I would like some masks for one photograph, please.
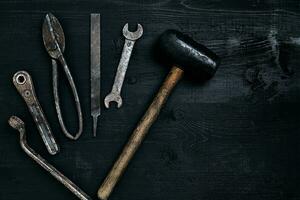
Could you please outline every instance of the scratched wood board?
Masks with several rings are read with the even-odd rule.
[[[160,33],[170,28],[179,30],[192,36],[198,41],[215,51],[222,59],[222,63],[215,77],[208,82],[201,84],[184,80],[179,84],[116,188],[110,199],[151,200],[169,199],[210,200],[228,199],[235,200],[278,200],[300,200],[300,194],[300,124],[300,35],[300,3],[296,0],[251,0],[243,1],[233,0],[203,1],[189,0],[133,0],[129,1],[121,0],[84,1],[58,0],[48,1],[2,0],[0,4],[0,94],[1,109],[0,120],[0,199],[6,200],[27,199],[75,199],[76,197],[36,164],[21,150],[18,140],[18,133],[7,125],[7,120],[12,114],[22,118],[26,124],[29,145],[44,157],[95,199],[97,190],[167,73],[168,69],[155,58],[154,44]],[[84,133],[78,141],[70,141],[61,133],[54,107],[51,83],[51,63],[42,43],[41,26],[46,12],[51,12],[59,19],[65,32],[66,44],[65,56],[77,85],[84,113]],[[124,41],[121,32],[123,25],[128,22],[132,31],[135,23],[141,23],[144,28],[144,36],[137,42],[127,73],[122,95],[125,102],[120,110],[114,108],[106,110],[103,105],[96,139],[92,137],[92,120],[90,116],[89,47],[89,15],[93,12],[100,12],[102,16],[102,66],[101,93],[102,99],[110,91]],[[61,152],[55,156],[50,156],[44,146],[33,121],[23,101],[12,84],[12,75],[19,70],[27,70],[32,76],[38,97],[61,148]],[[70,129],[76,131],[77,122],[72,97],[63,72],[59,70],[60,80],[59,87],[63,108],[63,114]]]

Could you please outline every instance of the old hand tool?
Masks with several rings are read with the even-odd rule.
[[[58,119],[63,132],[68,138],[75,140],[79,138],[82,132],[83,128],[83,123],[81,107],[80,102],[76,88],[75,84],[72,77],[68,66],[64,58],[63,53],[65,49],[65,39],[63,30],[59,22],[55,16],[50,13],[46,15],[42,28],[44,45],[48,53],[52,59],[53,75],[53,91],[56,111],[58,116]],[[78,120],[79,124],[78,131],[74,136],[68,132],[65,126],[62,115],[60,105],[60,101],[58,93],[58,82],[57,61],[58,60],[62,66],[67,78],[71,88],[75,101],[78,116]]]
[[[91,115],[93,118],[93,134],[95,138],[97,131],[97,121],[98,117],[101,113],[101,109],[100,88],[100,72],[101,68],[100,67],[100,53],[101,47],[100,32],[101,28],[100,25],[100,14],[91,14],[90,20],[91,26],[90,47],[91,61],[90,65],[91,71],[90,69],[91,95]]]
[[[59,148],[52,133],[51,129],[46,118],[38,100],[36,96],[34,86],[31,77],[28,72],[24,71],[19,71],[14,74],[13,78],[13,82],[18,91],[25,101],[32,116],[35,122],[39,132],[46,147],[48,151],[51,155],[54,155],[59,152]]]
[[[128,29],[128,22],[123,28],[123,34],[125,38],[125,41],[120,61],[117,70],[114,82],[111,93],[106,96],[104,102],[106,108],[109,108],[110,102],[114,102],[113,101],[117,103],[117,107],[120,108],[122,105],[121,91],[125,76],[128,66],[129,62],[135,42],[143,35],[143,28],[139,23],[137,30],[134,32],[130,32]]]
[[[19,131],[20,135],[20,143],[21,147],[29,157],[30,157],[43,168],[47,171],[60,182],[79,198],[79,199],[84,200],[90,200],[91,198],[77,186],[53,166],[50,164],[38,154],[27,144],[26,137],[25,125],[23,121],[17,117],[16,116],[12,116],[8,121],[11,127]]]
[[[184,71],[198,77],[204,76],[207,77],[212,77],[216,72],[219,62],[218,56],[205,47],[197,43],[186,35],[174,30],[168,30],[160,38],[158,42],[159,49],[159,54],[164,56],[167,61],[173,66],[165,81],[148,109],[137,126],[122,152],[101,186],[98,191],[98,197],[103,200],[107,199],[118,181],[132,158],[145,137],[149,129],[157,118],[162,107],[163,106],[172,90],[180,79],[182,78]]]

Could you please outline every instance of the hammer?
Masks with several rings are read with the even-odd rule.
[[[219,59],[216,54],[204,46],[196,42],[189,37],[175,30],[166,30],[160,37],[157,44],[158,52],[172,67],[164,82],[156,96],[137,126],[116,162],[114,164],[111,170],[98,190],[98,198],[102,200],[106,200],[109,196],[131,160],[135,153],[147,134],[151,126],[157,118],[161,109],[166,101],[172,90],[183,76],[184,72],[193,76],[189,77],[198,77],[199,80],[203,78],[207,79],[212,77],[215,73],[219,64]]]

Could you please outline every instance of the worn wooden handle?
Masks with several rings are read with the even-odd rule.
[[[183,74],[183,70],[177,67],[173,67],[167,77],[153,101],[144,115],[137,126],[124,148],[122,152],[109,173],[100,187],[98,191],[98,198],[102,200],[106,200],[109,196],[118,181],[122,175],[133,156],[142,142],[148,132],[148,131],[151,126],[155,121],[159,115],[160,111],[167,99],[170,93],[177,83],[181,78]]]

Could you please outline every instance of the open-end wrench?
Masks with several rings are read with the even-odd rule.
[[[30,157],[43,168],[47,171],[56,179],[66,187],[81,200],[91,200],[91,197],[90,197],[82,190],[69,179],[65,176],[53,166],[49,163],[31,148],[27,143],[26,136],[25,123],[19,118],[15,116],[11,116],[8,122],[10,126],[15,129],[19,131],[20,135],[20,143],[21,147],[28,156]]]
[[[129,62],[135,42],[143,35],[143,28],[139,23],[137,30],[134,32],[130,32],[128,29],[128,22],[123,28],[123,34],[125,38],[125,42],[120,60],[112,89],[111,93],[106,96],[104,102],[106,108],[109,108],[110,102],[114,102],[113,101],[117,103],[117,107],[120,108],[122,105],[121,91],[125,76],[128,66]]]

